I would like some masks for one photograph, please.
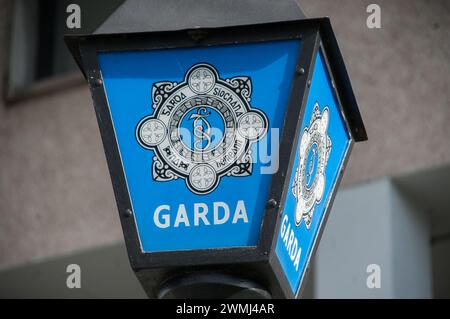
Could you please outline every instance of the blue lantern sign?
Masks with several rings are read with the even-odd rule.
[[[318,237],[321,225],[326,217],[326,211],[330,204],[338,180],[343,168],[347,153],[351,144],[351,135],[343,113],[332,85],[332,78],[327,67],[325,57],[320,50],[316,56],[309,93],[300,131],[299,141],[295,147],[295,156],[283,209],[276,246],[276,253],[294,295],[297,291],[302,278],[308,266],[314,245]]]
[[[266,289],[272,297],[299,298],[310,260],[316,248],[353,143],[367,139],[365,131],[344,65],[328,19],[312,19],[295,21],[234,27],[158,32],[80,36],[68,36],[66,40],[89,82],[110,171],[131,264],[148,295],[153,297],[159,294],[156,289],[171,279],[208,271],[251,280]]]
[[[236,45],[225,45],[213,48],[194,48],[140,52],[108,52],[99,54],[99,62],[112,121],[116,135],[142,250],[148,252],[256,246],[258,239],[271,178],[271,174],[261,174],[262,168],[268,164],[258,161],[259,145],[271,143],[272,135],[270,128],[281,129],[301,40],[282,41]],[[270,91],[267,87],[277,88]]]

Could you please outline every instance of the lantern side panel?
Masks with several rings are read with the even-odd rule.
[[[102,52],[98,54],[104,86],[136,223],[142,252],[155,252],[257,246],[264,209],[271,181],[271,174],[264,174],[262,168],[270,166],[271,142],[275,130],[280,130],[284,119],[296,64],[301,44],[300,40],[282,40],[266,42],[193,48],[184,48],[140,51]]]
[[[329,72],[323,51],[318,50],[315,60],[310,89],[303,118],[288,188],[280,224],[275,250],[282,269],[294,296],[296,296],[305,273],[309,265],[310,258],[324,222],[332,196],[336,191],[335,187],[337,183],[350,146],[351,139]]]

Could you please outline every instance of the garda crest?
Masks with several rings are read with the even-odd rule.
[[[221,79],[216,69],[211,64],[195,64],[186,73],[182,83],[164,81],[153,84],[152,92],[153,114],[142,119],[137,126],[136,137],[141,146],[154,151],[152,174],[155,181],[170,181],[180,178],[184,179],[188,188],[196,194],[202,195],[212,192],[218,185],[222,176],[247,176],[252,174],[251,145],[262,138],[267,133],[268,121],[264,113],[250,106],[252,90],[251,78],[243,76]]]
[[[316,103],[313,112],[308,128],[307,126],[302,133],[299,152],[299,161],[292,188],[293,194],[297,201],[295,215],[295,222],[298,227],[304,219],[306,228],[309,230],[315,205],[321,201],[325,188],[325,171],[332,145],[330,137],[328,135],[329,110],[326,106],[321,114],[318,103]]]

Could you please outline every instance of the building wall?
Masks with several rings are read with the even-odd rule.
[[[80,81],[80,85],[69,88],[10,105],[0,101],[0,168],[0,268],[50,256],[69,253],[78,250],[122,240],[121,230],[100,137],[89,91],[86,85]],[[6,26],[8,14],[7,1],[0,0],[0,34],[1,44],[0,57],[2,72],[5,67],[6,53]]]
[[[314,262],[314,293],[316,298],[431,298],[433,295],[431,266],[432,262],[430,239],[430,219],[427,212],[417,207],[413,200],[400,191],[390,178],[383,179],[342,188],[338,193]]]
[[[425,1],[419,0],[377,1],[365,0],[361,1],[343,0],[299,0],[307,16],[330,16],[343,54],[369,137],[369,142],[357,145],[351,157],[344,181],[348,184],[372,178],[409,172],[450,162],[450,125],[450,95],[448,91],[450,84],[450,41],[445,40],[450,29],[450,2],[445,0]],[[382,29],[367,29],[366,24],[367,15],[366,8],[370,3],[378,3],[381,8]]]
[[[356,144],[344,180],[347,185],[387,175],[395,175],[440,165],[450,162],[450,127],[448,123],[450,119],[449,97],[450,43],[446,39],[450,30],[450,3],[444,0],[378,1],[382,9],[382,30],[369,30],[366,26],[366,6],[372,1],[332,0],[300,0],[304,10],[309,16],[331,16],[369,135],[369,142]],[[86,85],[81,84],[11,105],[0,102],[0,268],[81,250],[123,240],[112,190],[89,92]],[[7,55],[7,24],[10,11],[10,1],[0,0],[0,73],[4,73]],[[0,86],[3,91],[4,81],[0,79]]]

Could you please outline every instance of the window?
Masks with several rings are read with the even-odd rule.
[[[75,72],[77,67],[64,43],[63,38],[65,30],[66,15],[66,1],[50,0],[16,0],[11,3],[9,57],[7,72],[6,101],[13,101],[19,99],[66,84],[75,80],[79,81],[81,77],[79,72]]]

